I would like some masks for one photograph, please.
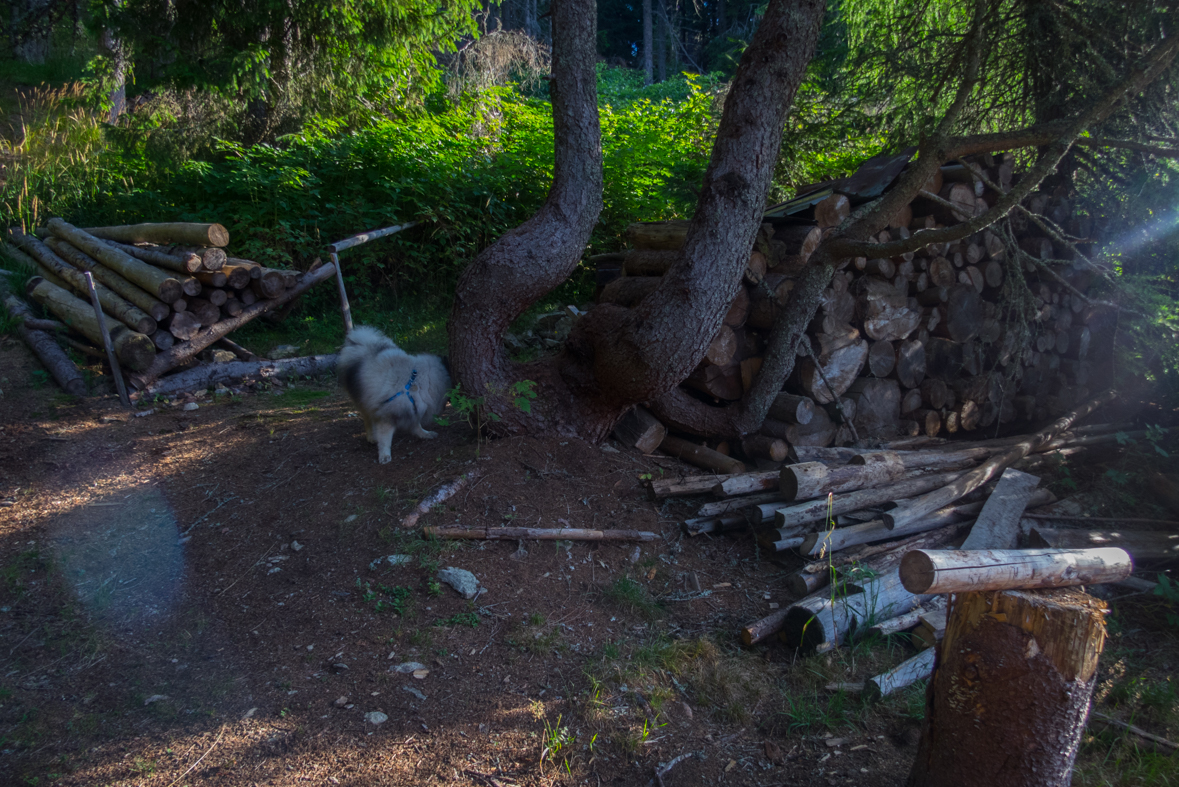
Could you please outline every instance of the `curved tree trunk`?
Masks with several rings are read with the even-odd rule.
[[[602,303],[577,322],[562,355],[514,369],[503,352],[502,337],[514,318],[572,273],[600,209],[601,164],[594,78],[593,5],[568,1],[554,3],[553,102],[557,155],[553,186],[545,206],[533,218],[483,252],[461,277],[451,322],[451,363],[456,376],[470,396],[486,396],[487,406],[501,417],[495,428],[508,433],[549,430],[577,434],[592,441],[606,437],[621,416],[636,403],[655,400],[674,389],[698,365],[721,324],[740,283],[762,215],[786,117],[817,41],[825,4],[820,0],[773,0],[741,62],[727,100],[697,208],[679,258],[654,291],[634,309]],[[517,413],[503,395],[517,378],[539,382],[538,398],[530,415]]]

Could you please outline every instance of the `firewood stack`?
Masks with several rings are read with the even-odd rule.
[[[80,229],[56,217],[34,235],[11,227],[5,253],[29,266],[39,274],[29,281],[27,295],[86,341],[70,343],[95,355],[103,345],[83,271],[91,271],[119,363],[135,373],[151,368],[158,351],[168,351],[178,342],[191,342],[201,330],[238,318],[254,304],[277,305],[303,280],[303,272],[267,268],[255,262],[228,256],[229,232],[220,224],[181,223],[102,227]]]
[[[1095,344],[1105,347],[1112,341],[1112,314],[1081,299],[1095,274],[1024,214],[1016,211],[1004,222],[953,244],[933,244],[895,258],[845,260],[833,277],[808,333],[812,350],[800,347],[794,372],[756,439],[746,441],[748,459],[768,459],[778,440],[793,446],[827,446],[907,436],[931,437],[1055,418],[1089,395]],[[769,209],[751,252],[743,284],[702,363],[682,385],[696,396],[718,406],[741,398],[750,387],[761,364],[767,335],[786,304],[798,276],[827,231],[841,222],[857,204],[878,197],[905,167],[912,152],[872,159],[850,178],[803,189],[793,201]],[[1004,191],[1014,180],[1012,155],[995,153],[942,167],[917,198],[896,215],[878,241],[909,238],[912,232],[955,224],[984,212],[999,195],[974,175],[967,163]],[[652,291],[674,260],[686,234],[687,222],[631,224],[626,233],[631,250],[596,257],[600,301],[632,306]],[[1077,238],[1089,239],[1088,220],[1074,215],[1069,200],[1035,192],[1023,203],[1030,212]]]

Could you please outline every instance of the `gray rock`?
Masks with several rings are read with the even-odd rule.
[[[478,579],[470,571],[453,567],[438,570],[438,579],[450,586],[466,599],[474,599],[481,589]]]
[[[396,554],[376,558],[370,565],[370,570],[375,570],[386,563],[391,566],[405,565],[412,562],[412,556],[403,554]]]
[[[188,402],[181,407],[182,411],[194,411],[199,409],[199,405],[195,402]]]
[[[388,716],[384,713],[379,711],[374,711],[365,714],[364,718],[366,722],[376,725],[380,725],[388,720]]]
[[[408,693],[409,693],[421,701],[425,701],[427,697],[424,693],[411,686],[406,685],[401,688]]]
[[[411,674],[417,670],[426,669],[425,665],[420,663],[411,661],[396,665],[390,668],[390,671],[403,674]]]
[[[348,704],[348,696],[342,696],[333,702],[335,707],[342,708]]]
[[[292,345],[280,345],[273,348],[268,356],[271,360],[275,360],[293,357],[297,357],[300,353],[300,346]]]

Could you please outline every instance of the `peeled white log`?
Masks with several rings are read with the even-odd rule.
[[[779,481],[779,471],[768,471],[764,472],[742,473],[724,478],[711,489],[714,494],[721,497],[730,497],[759,492],[767,492],[777,488]]]
[[[869,679],[865,685],[865,690],[871,698],[878,699],[904,688],[920,680],[928,679],[933,673],[936,649],[928,648],[903,662],[893,669]]]
[[[900,575],[906,589],[914,593],[931,594],[1063,587],[1114,582],[1124,579],[1132,574],[1133,566],[1130,556],[1125,550],[1113,548],[1075,550],[1057,549],[1015,550],[914,550],[906,554],[901,563]]]
[[[835,496],[831,502],[830,513],[836,515],[873,507],[922,494],[939,488],[961,477],[965,472],[949,472],[915,477],[903,480],[891,485],[857,491]],[[824,497],[792,506],[782,507],[775,511],[775,526],[782,527],[824,520],[828,513],[828,502]]]
[[[788,645],[804,650],[827,649],[843,642],[850,631],[872,619],[884,619],[904,613],[919,605],[925,598],[913,594],[902,585],[898,570],[893,569],[870,581],[863,583],[858,593],[851,590],[834,594],[822,591],[800,601],[788,608],[782,627],[782,637]]]

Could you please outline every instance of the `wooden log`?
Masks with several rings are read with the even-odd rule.
[[[831,403],[844,394],[856,379],[867,360],[869,345],[858,336],[846,344],[836,344],[834,349],[820,351],[817,360],[822,369],[821,375],[812,358],[804,358],[798,364],[798,384],[802,391],[819,404]],[[824,337],[820,336],[820,346]]]
[[[171,275],[106,244],[58,218],[53,218],[47,223],[50,232],[135,284],[163,302],[171,302],[185,294],[200,293],[200,284],[194,279],[177,274]],[[195,293],[189,293],[194,284],[196,288]]]
[[[896,453],[887,451],[859,456],[861,464],[830,468],[819,462],[783,466],[780,472],[780,490],[786,500],[808,500],[831,494],[837,494],[885,485],[898,480],[904,471],[904,466]]]
[[[893,669],[869,679],[865,682],[865,691],[870,700],[878,700],[908,686],[918,681],[927,679],[934,673],[935,651],[931,647],[906,660]]]
[[[946,407],[950,400],[951,395],[950,390],[944,381],[940,379],[931,378],[923,381],[920,386],[923,402],[931,409],[936,410],[940,410]]]
[[[850,200],[843,194],[833,194],[817,204],[814,209],[815,220],[819,229],[837,226],[850,215]]]
[[[938,489],[962,476],[963,471],[914,476],[888,486],[857,491],[835,496],[831,503],[830,515],[838,515],[913,497],[932,490]],[[789,506],[782,506],[775,511],[774,522],[777,527],[786,527],[824,520],[828,513],[828,503],[824,498]]]
[[[862,378],[853,382],[847,391],[847,397],[856,402],[855,425],[860,435],[891,436],[896,434],[900,418],[900,408],[901,394],[897,381],[890,379]]]
[[[1017,545],[1020,529],[1019,524],[1023,513],[1039,483],[1039,478],[1009,467],[1003,471],[994,490],[987,500],[962,548],[966,550],[989,549],[1012,549]]]
[[[749,315],[750,309],[750,298],[748,289],[744,287],[740,287],[724,319],[723,324],[734,330],[740,329],[745,323]]]
[[[35,277],[28,282],[28,296],[35,300],[72,328],[96,345],[101,345],[103,341],[102,333],[94,312],[90,305],[71,294],[66,290],[50,283],[39,277]],[[156,356],[155,346],[147,336],[118,325],[111,330],[111,341],[119,361],[128,368],[138,371],[149,367]]]
[[[749,521],[744,515],[736,514],[731,514],[724,516],[692,519],[685,521],[684,526],[685,531],[690,537],[706,533],[720,533],[747,529],[750,525]]]
[[[774,462],[785,462],[789,457],[789,444],[783,440],[762,435],[749,435],[741,440],[742,449],[746,456],[757,459],[764,459]]]
[[[660,500],[670,497],[691,496],[711,493],[716,484],[730,476],[723,475],[699,475],[680,478],[673,478],[651,481],[648,485],[648,497],[652,500]]]
[[[906,285],[905,292],[899,292],[891,281],[870,277],[864,277],[856,282],[860,293],[856,307],[863,324],[864,332],[869,338],[880,341],[897,341],[908,338],[918,328],[922,316],[920,312],[909,308]]]
[[[725,366],[717,366],[704,362],[694,370],[683,382],[685,386],[702,392],[721,400],[735,401],[742,398],[744,390],[740,364],[732,364]]]
[[[896,365],[896,350],[891,342],[885,341],[870,342],[867,364],[867,369],[872,376],[883,378],[889,376],[893,371]]]
[[[225,264],[227,260],[227,256],[223,249],[219,248],[208,248],[195,252],[201,257],[202,263],[202,270],[210,272],[219,272]]]
[[[249,307],[255,304],[257,300],[257,297],[251,288],[246,288],[238,291],[238,299],[242,302],[243,306]]]
[[[16,332],[62,389],[68,394],[74,396],[85,396],[87,392],[84,377],[78,368],[48,333],[29,327],[34,315],[28,305],[16,296],[8,294],[3,301],[9,314],[18,320]],[[5,289],[0,285],[0,293]]]
[[[934,331],[935,335],[960,343],[967,342],[976,337],[982,328],[984,316],[982,302],[978,292],[970,285],[958,285],[951,288],[946,302],[936,307],[941,318]]]
[[[614,433],[615,438],[628,447],[634,447],[644,454],[651,454],[657,449],[667,433],[666,427],[653,415],[647,410],[639,405],[626,413],[615,428]]]
[[[911,414],[920,410],[923,408],[923,402],[920,391],[916,388],[903,391],[901,399],[900,410],[903,417],[908,418],[912,418]]]
[[[786,592],[793,597],[799,599],[806,597],[829,585],[831,580],[832,570],[816,572],[798,571],[788,577],[785,584]]]
[[[193,275],[206,287],[222,288],[227,286],[228,282],[228,276],[220,271],[214,271],[202,270]]]
[[[1071,550],[1101,548],[1117,548],[1127,552],[1135,563],[1144,562],[1170,561],[1179,558],[1179,534],[1174,532],[1131,530],[1109,530],[1105,531],[1065,528],[1053,528],[1042,525],[1040,520],[1029,519],[1030,529],[1028,544],[1034,547],[1048,547]]]
[[[614,303],[628,308],[632,308],[648,295],[655,290],[661,280],[661,277],[649,277],[627,276],[615,280],[606,285],[598,297],[598,303]]]
[[[206,289],[202,294],[206,300],[213,305],[219,307],[223,306],[228,300],[228,295],[225,290],[217,289]]]
[[[716,501],[702,505],[696,513],[697,518],[703,518],[714,517],[744,509],[753,509],[762,504],[777,502],[781,502],[781,495],[774,491],[765,493],[746,495],[740,497]],[[772,511],[769,518],[772,520]]]
[[[833,422],[824,408],[817,408],[811,421],[807,424],[787,425],[785,439],[792,446],[827,446],[832,443],[839,429],[838,425]]]
[[[168,350],[175,344],[175,338],[166,328],[160,328],[151,335],[152,343],[160,350]]]
[[[632,223],[625,228],[624,235],[628,243],[636,249],[659,250],[676,250],[682,247],[686,236],[689,222],[679,220],[675,221],[649,222]]]
[[[937,666],[927,694],[926,711],[918,752],[907,782],[910,787],[972,787],[1033,784],[1046,787],[1065,787],[1070,783],[1072,766],[1080,745],[1105,635],[1103,603],[1072,588],[1040,591],[970,592],[954,597],[944,638],[938,650]]]
[[[901,614],[919,605],[923,599],[910,593],[901,583],[898,569],[893,569],[876,578],[863,583],[861,591],[833,594],[821,591],[788,607],[782,625],[782,639],[790,646],[804,651],[825,650],[843,642],[851,630],[873,619],[883,619]]]
[[[580,541],[632,541],[649,542],[658,539],[658,534],[646,531],[624,530],[599,530],[572,528],[483,527],[443,526],[422,528],[423,537],[450,540],[465,539],[488,540],[557,540]]]
[[[929,541],[923,545],[933,548],[947,545],[949,537],[957,534],[959,525],[967,521],[975,514],[969,506],[950,506],[933,513],[919,523],[915,523],[902,533],[895,532],[887,527],[882,520],[876,519],[852,525],[828,529],[808,534],[799,548],[800,553],[811,558],[817,558],[856,546],[894,539],[900,536],[919,536],[936,532],[946,540],[935,543]]]
[[[80,271],[89,271],[96,280],[142,310],[158,322],[166,318],[170,311],[167,305],[114,271],[107,268],[59,238],[51,237],[45,241],[44,245],[49,251]]]
[[[779,471],[767,471],[765,472],[741,473],[729,476],[717,482],[712,489],[713,494],[722,497],[732,497],[777,489],[779,482]]]
[[[621,256],[622,267],[625,272],[626,277],[660,277],[666,273],[681,255],[678,250],[657,250],[631,249],[623,252]]]
[[[800,424],[805,425],[810,423],[814,417],[815,411],[814,401],[808,397],[782,392],[776,396],[769,409],[769,415],[776,420],[789,424]]]
[[[172,253],[164,251],[156,247],[148,247],[125,244],[106,239],[105,244],[124,252],[131,256],[153,265],[187,275],[194,274],[202,269],[202,261],[200,255],[184,252]]]
[[[895,365],[893,376],[906,388],[917,388],[925,378],[925,351],[923,341],[913,339],[901,341],[897,346]]]
[[[943,639],[946,622],[946,614],[944,609],[920,613],[920,623],[912,632],[911,641],[918,650],[931,650]]]
[[[226,263],[219,271],[227,277],[227,284],[230,288],[239,290],[248,286],[251,279],[252,268],[239,264],[230,264]]]
[[[239,316],[245,307],[238,299],[230,297],[221,305],[221,310],[224,317],[231,318]]]
[[[737,339],[733,329],[726,325],[722,324],[718,332],[709,345],[705,354],[705,361],[715,366],[726,367],[733,363],[737,349]]]
[[[772,240],[784,243],[787,254],[796,256],[801,258],[801,262],[805,263],[817,248],[822,239],[822,229],[816,226],[804,225],[784,225],[776,229]]]
[[[201,322],[196,316],[186,311],[181,312],[176,312],[172,317],[168,325],[168,331],[174,338],[184,342],[192,340],[199,332],[201,328]]]
[[[1115,548],[1064,549],[1043,548],[1027,550],[997,549],[965,550],[911,550],[902,560],[900,572],[903,583],[910,592],[924,594],[954,593],[1064,587],[1120,581],[1132,573],[1133,567],[1130,555],[1124,550]]]
[[[745,465],[741,462],[711,449],[668,434],[661,442],[659,449],[667,454],[699,467],[727,474],[736,474],[745,472]]]
[[[279,298],[258,303],[246,308],[238,317],[221,321],[210,327],[201,330],[191,339],[174,346],[171,350],[158,354],[150,367],[139,374],[130,376],[133,384],[140,389],[148,386],[164,373],[188,360],[204,349],[247,322],[294,299],[317,283],[335,276],[335,266],[329,263],[308,273],[298,286],[284,292]]]
[[[13,243],[27,252],[43,267],[62,280],[76,294],[85,299],[89,298],[89,288],[83,273],[69,264],[36,238],[14,229],[10,232]],[[156,319],[102,284],[95,284],[95,291],[103,310],[108,314],[134,331],[149,335],[157,329]]]
[[[279,271],[271,269],[264,269],[260,277],[251,280],[250,287],[260,299],[275,299],[287,289],[285,277]]]
[[[766,551],[776,553],[791,550],[797,548],[803,541],[803,536],[792,536],[776,541],[764,541],[760,542],[761,547]]]
[[[767,639],[782,630],[789,609],[789,607],[774,611],[769,615],[743,627],[740,633],[741,642],[747,647],[752,646]]]
[[[976,403],[968,400],[960,403],[954,408],[959,428],[965,431],[973,431],[979,427],[981,418],[981,413],[980,409]]]
[[[132,399],[148,399],[157,395],[172,395],[183,392],[204,390],[219,384],[229,385],[252,379],[261,380],[278,379],[292,377],[317,377],[334,372],[337,355],[305,356],[272,361],[264,359],[249,361],[243,360],[210,364],[200,364],[165,377],[144,389],[132,395]]]
[[[900,615],[877,623],[868,629],[868,634],[884,637],[908,631],[921,623],[920,616],[925,610],[922,606]]]
[[[204,224],[198,223],[175,222],[171,223],[146,223],[131,225],[86,228],[84,232],[99,238],[131,244],[135,243],[174,244],[223,247],[229,245],[229,233],[223,225],[215,223]]]
[[[202,327],[208,327],[213,325],[220,320],[220,308],[209,301],[202,298],[194,298],[187,298],[188,307],[186,311],[197,319]]]
[[[795,284],[794,279],[782,273],[774,272],[766,276],[764,281],[750,291],[750,304],[747,320],[748,326],[762,330],[771,330],[787,304]]]
[[[921,496],[883,515],[886,523],[894,527],[900,527],[918,520],[922,517],[949,504],[997,476],[1007,467],[1048,443],[1058,434],[1066,430],[1076,421],[1117,396],[1115,392],[1109,390],[1072,411],[1043,430],[1022,440],[1006,453],[993,457],[978,468],[964,475],[945,487]]]

